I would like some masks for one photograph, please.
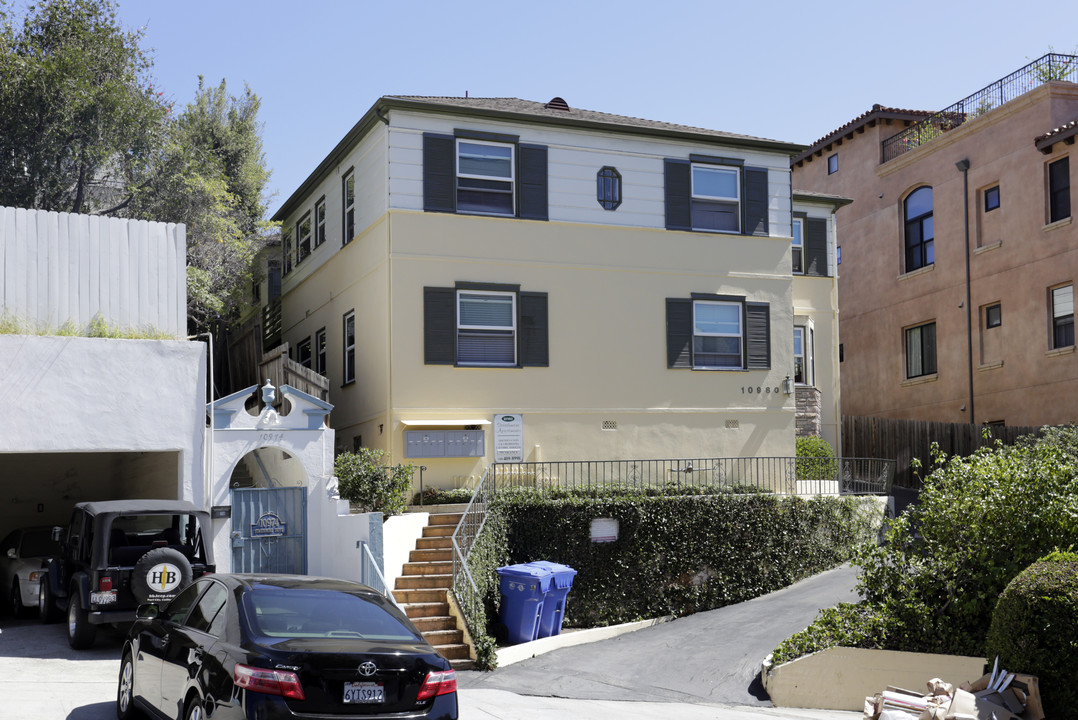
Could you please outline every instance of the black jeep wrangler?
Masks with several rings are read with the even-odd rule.
[[[186,501],[152,500],[124,500],[76,503],[65,537],[61,528],[53,528],[61,547],[60,555],[44,561],[38,603],[41,621],[46,623],[58,620],[64,610],[67,614],[69,642],[72,648],[81,649],[93,645],[98,624],[131,622],[140,603],[166,604],[194,579],[215,569],[212,554],[212,533],[209,514]]]

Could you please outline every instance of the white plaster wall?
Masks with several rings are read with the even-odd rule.
[[[387,585],[390,589],[394,588],[396,579],[402,575],[404,563],[408,562],[410,553],[416,546],[416,541],[422,536],[423,528],[428,524],[429,512],[415,512],[391,517],[386,519],[383,525],[383,541],[384,575]]]
[[[206,345],[200,342],[13,335],[0,335],[0,453],[142,452],[172,452],[178,459],[178,483],[173,496],[200,504],[204,503],[204,456],[203,435],[206,389]]]

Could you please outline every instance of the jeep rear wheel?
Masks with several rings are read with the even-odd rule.
[[[82,608],[81,595],[77,586],[73,586],[69,597],[68,610],[68,637],[69,645],[74,649],[85,649],[93,645],[96,635],[97,627],[89,622],[87,609]]]
[[[39,618],[41,622],[46,624],[56,622],[59,618],[59,613],[56,604],[56,599],[51,590],[48,574],[44,572],[40,578],[38,605]]]

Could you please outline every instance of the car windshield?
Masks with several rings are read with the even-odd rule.
[[[23,558],[42,557],[58,554],[59,550],[58,544],[52,540],[50,529],[41,529],[24,532],[19,549],[19,556]]]
[[[336,590],[283,588],[263,586],[254,588],[243,596],[248,621],[254,634],[274,638],[358,638],[391,641],[416,642],[422,640],[414,632],[403,624],[376,601],[360,595]]]

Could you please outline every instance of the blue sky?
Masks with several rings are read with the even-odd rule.
[[[129,28],[145,27],[145,46],[154,49],[156,81],[179,106],[192,99],[201,73],[209,84],[225,79],[238,93],[245,82],[260,96],[265,154],[271,171],[272,214],[378,97],[386,94],[506,96],[542,101],[561,95],[571,106],[808,144],[871,108],[872,104],[930,110],[941,109],[1049,51],[1070,52],[1078,45],[1078,24],[1065,13],[1038,9],[1034,3],[961,0],[880,4],[869,0],[833,2],[622,1],[506,0],[409,1],[311,0],[304,2],[267,0],[118,0],[120,21]]]

